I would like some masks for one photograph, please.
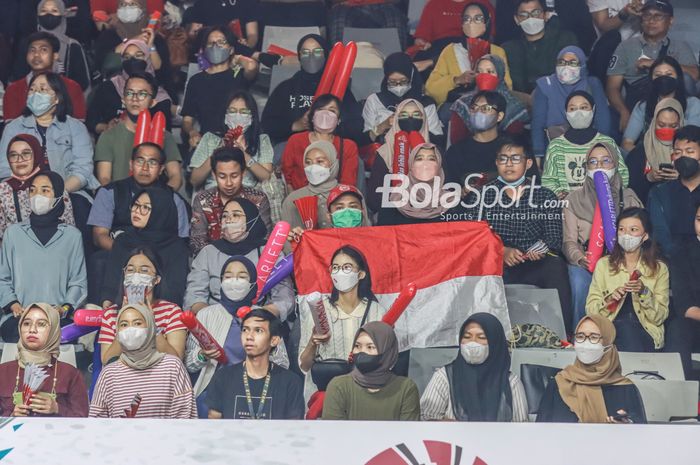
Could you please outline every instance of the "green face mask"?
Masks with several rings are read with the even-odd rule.
[[[344,208],[346,209],[339,210],[335,212],[331,215],[333,226],[340,228],[344,228],[357,227],[362,224],[362,211],[357,209],[351,208]]]

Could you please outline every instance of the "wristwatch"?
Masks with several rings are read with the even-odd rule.
[[[246,163],[246,167],[249,168],[256,163],[256,160],[251,157],[249,161],[247,162]]]

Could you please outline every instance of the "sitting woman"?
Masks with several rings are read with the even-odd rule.
[[[460,351],[454,361],[434,373],[421,398],[421,420],[430,420],[529,422],[527,401],[523,385],[517,375],[510,372],[511,360],[508,342],[501,322],[492,314],[484,313],[475,313],[466,320],[460,330]]]
[[[220,271],[226,262],[233,256],[244,256],[256,266],[266,243],[267,231],[256,206],[251,202],[243,198],[234,198],[225,204],[222,216],[222,238],[204,247],[193,260],[187,280],[187,289],[184,301],[185,307],[196,313],[200,310],[221,301],[221,288]],[[263,307],[284,321],[294,308],[294,297],[293,286],[290,278],[286,278],[271,289],[269,303]]]
[[[613,321],[619,338],[617,346],[621,351],[638,352],[653,352],[664,347],[664,323],[669,314],[669,274],[667,266],[661,261],[659,251],[651,236],[652,225],[647,211],[640,208],[630,208],[622,211],[618,218],[617,239],[612,254],[599,260],[594,271],[586,304],[587,314],[603,316]]]
[[[187,419],[196,418],[196,406],[190,379],[184,366],[178,357],[158,352],[156,338],[157,329],[154,314],[148,307],[140,304],[128,304],[119,311],[117,321],[117,338],[122,349],[119,360],[104,367],[97,381],[89,411],[89,417],[104,418],[134,418]],[[136,400],[140,403],[133,407]]]
[[[628,152],[633,150],[642,135],[646,133],[654,119],[654,110],[661,99],[670,98],[677,100],[682,107],[685,117],[685,124],[700,125],[700,99],[694,96],[686,96],[685,75],[681,66],[676,59],[668,54],[657,59],[649,69],[649,76],[652,84],[646,100],[638,102],[633,109],[623,135],[622,148]]]
[[[574,364],[563,369],[549,383],[541,400],[537,418],[537,422],[602,423],[646,423],[646,416],[639,391],[632,381],[622,375],[618,352],[614,344],[616,336],[615,326],[604,316],[596,315],[588,315],[581,320],[577,326],[574,334],[576,357]]]
[[[204,326],[223,349],[227,360],[227,366],[238,364],[246,358],[241,339],[241,318],[236,314],[241,307],[252,307],[252,302],[258,291],[256,267],[251,260],[241,255],[235,255],[226,260],[220,270],[221,294],[218,302],[204,308],[197,313],[197,320]],[[206,418],[208,410],[206,403],[206,389],[211,381],[219,365],[217,358],[221,355],[218,350],[205,350],[191,333],[187,340],[185,363],[189,372],[198,375],[194,387],[194,394],[197,400],[197,409],[201,418]],[[289,360],[284,342],[280,342],[279,347],[271,353],[270,360],[284,368],[289,368]]]
[[[420,401],[417,387],[411,379],[393,374],[391,370],[398,360],[398,342],[392,326],[379,321],[364,324],[357,332],[353,341],[353,367],[350,374],[335,377],[329,384],[326,392],[322,418],[326,420],[377,420],[386,421],[399,420],[408,421],[420,419]]]
[[[31,214],[29,191],[33,177],[39,172],[48,170],[48,162],[39,141],[33,136],[26,134],[20,134],[11,139],[7,147],[7,159],[12,173],[10,177],[0,183],[0,241],[3,237],[6,229],[12,224],[24,222]],[[65,209],[59,220],[65,224],[74,225],[72,205],[68,194],[64,192],[63,198]]]
[[[406,189],[411,193],[415,185],[421,183],[431,186],[433,192],[439,192],[441,200],[446,192],[444,188],[445,176],[443,169],[443,159],[438,148],[433,143],[424,143],[417,146],[411,151],[408,161],[408,183]],[[444,220],[442,216],[447,210],[441,201],[437,206],[432,202],[425,206],[419,204],[424,204],[425,192],[416,188],[415,202],[419,205],[414,205],[414,199],[410,198],[398,207],[382,206],[379,211],[377,225],[394,225],[439,222]],[[389,200],[401,203],[401,194],[390,194]]]
[[[159,352],[170,354],[182,359],[185,351],[185,343],[187,335],[186,328],[179,319],[183,311],[178,305],[160,298],[163,289],[168,287],[161,275],[161,267],[159,258],[151,249],[143,247],[133,250],[123,270],[121,282],[123,286],[119,293],[111,300],[115,303],[104,309],[98,342],[101,347],[101,357],[103,365],[121,356],[122,348],[116,336],[117,332],[117,316],[119,308],[127,304],[144,304],[153,311],[157,327],[156,344]]]
[[[123,110],[123,96],[126,82],[131,74],[140,73],[147,73],[155,77],[155,72],[148,44],[139,38],[125,41],[120,54],[121,60],[121,71],[110,79],[102,82],[95,90],[88,108],[86,127],[97,136],[119,123],[121,114]],[[159,86],[153,105],[150,109],[151,113],[155,115],[159,111],[163,113],[166,119],[166,129],[170,131],[171,123],[171,112],[172,100],[164,88]]]
[[[366,142],[383,143],[385,134],[393,127],[394,114],[396,109],[401,102],[407,99],[415,99],[423,105],[428,123],[431,138],[441,139],[443,135],[443,128],[438,117],[435,101],[423,93],[423,79],[411,61],[410,57],[402,52],[396,52],[386,58],[383,65],[384,75],[379,92],[369,95],[365,102],[362,114],[364,122],[364,134],[368,137]]]
[[[685,115],[681,103],[677,100],[670,98],[660,100],[654,111],[653,123],[646,132],[643,140],[627,155],[627,161],[630,171],[630,186],[641,200],[646,204],[650,190],[655,184],[678,179],[678,174],[673,165],[672,157],[674,136],[676,131],[685,125]]]
[[[323,299],[324,309],[328,317],[329,329],[328,333],[317,333],[308,305],[300,306],[301,337],[299,347],[299,367],[305,375],[305,393],[307,397],[315,391],[313,380],[315,369],[323,370],[323,360],[346,360],[353,349],[353,335],[367,322],[380,320],[386,311],[378,302],[372,291],[372,282],[369,268],[366,259],[360,251],[351,246],[346,245],[338,249],[333,255],[329,269],[333,287],[330,297]],[[316,375],[323,377],[323,373],[319,371]]]
[[[483,91],[494,91],[502,95],[506,102],[504,118],[499,122],[499,132],[514,135],[520,134],[524,132],[526,124],[530,122],[530,117],[526,107],[512,92],[505,84],[505,63],[502,58],[491,54],[487,54],[480,58],[476,63],[475,89],[465,94],[452,104],[449,133],[451,144],[455,144],[476,132],[471,116],[470,108],[472,104],[474,96]]]
[[[586,313],[586,302],[593,273],[588,272],[591,258],[587,251],[596,205],[599,201],[594,182],[594,172],[601,171],[608,177],[612,198],[616,211],[616,216],[625,208],[636,207],[643,207],[633,190],[624,187],[622,178],[618,171],[620,160],[617,146],[604,143],[599,143],[590,150],[585,159],[585,165],[586,178],[582,188],[576,190],[567,196],[567,202],[563,209],[563,252],[568,264],[568,273],[571,286],[573,302],[574,320],[571,327],[575,327],[578,322]]]
[[[304,171],[308,182],[306,186],[291,192],[285,199],[282,205],[282,219],[290,224],[291,228],[322,229],[333,227],[328,215],[323,214],[330,191],[338,184],[339,164],[336,149],[329,141],[317,141],[309,145],[304,152]],[[299,204],[303,206],[300,210]]]
[[[61,334],[59,321],[60,315],[50,304],[36,303],[28,306],[19,320],[19,329],[20,339],[17,345],[17,360],[0,364],[0,417],[46,416],[65,417],[86,417],[88,413],[88,399],[86,387],[81,373],[73,366],[58,360]],[[24,403],[22,393],[24,384],[19,381],[24,379],[24,370],[28,363],[41,368],[48,375],[27,404]]]
[[[452,102],[474,85],[476,61],[487,53],[499,56],[505,62],[505,82],[508,88],[512,88],[512,82],[508,68],[505,51],[500,47],[490,43],[491,31],[493,25],[489,10],[478,2],[468,2],[462,12],[462,31],[464,36],[461,42],[449,44],[442,51],[432,72],[426,83],[426,93],[434,99],[439,106],[446,102]]]
[[[550,141],[547,148],[542,177],[542,186],[548,188],[563,199],[570,192],[583,186],[586,179],[586,156],[595,145],[603,144],[614,149],[616,153],[615,157],[618,161],[617,169],[622,179],[623,185],[627,186],[629,179],[629,173],[617,146],[613,139],[601,133],[594,125],[594,115],[599,109],[594,103],[593,97],[585,91],[575,91],[570,94],[566,100],[566,117],[570,127],[564,134]]]
[[[51,171],[40,173],[33,178],[29,194],[31,212],[28,222],[12,225],[6,230],[2,243],[0,265],[0,304],[6,312],[14,315],[6,320],[0,329],[0,334],[5,342],[18,342],[18,320],[27,302],[46,302],[59,308],[65,318],[87,298],[87,279],[81,234],[75,227],[60,222],[65,210],[63,181],[60,175]]]
[[[585,92],[592,96],[590,104],[595,110],[593,125],[599,132],[607,136],[611,135],[611,118],[606,95],[603,86],[597,77],[588,75],[585,53],[579,47],[569,46],[562,49],[557,56],[556,73],[538,79],[533,95],[532,132],[532,142],[534,155],[541,158],[546,153],[548,142],[560,136],[570,127],[576,127],[569,119],[568,99],[571,94],[578,91]]]
[[[371,210],[375,212],[380,210],[382,194],[377,192],[377,188],[384,185],[384,179],[387,174],[395,174],[400,172],[400,167],[393,164],[400,146],[395,139],[403,132],[409,133],[414,132],[420,133],[420,140],[409,139],[409,148],[413,148],[412,144],[429,141],[429,125],[427,113],[421,103],[414,99],[406,99],[397,105],[391,127],[385,134],[384,143],[377,151],[377,156],[372,165],[370,177],[367,182],[367,196],[366,201]]]
[[[178,234],[178,214],[171,190],[155,187],[150,187],[137,192],[131,203],[131,226],[116,237],[109,255],[102,288],[102,308],[111,307],[114,298],[119,295],[123,284],[122,273],[126,266],[133,250],[141,248],[149,248],[157,251],[161,260],[160,276],[168,285],[160,297],[181,306],[183,300],[189,263],[189,249],[186,243]]]
[[[330,94],[326,94],[315,98],[309,110],[308,117],[308,123],[310,130],[293,134],[288,140],[282,156],[282,171],[290,192],[307,186],[309,182],[303,172],[306,166],[304,161],[305,151],[310,144],[319,141],[324,141],[332,144],[336,151],[339,165],[339,182],[350,185],[357,185],[358,168],[359,162],[357,145],[354,141],[337,135],[341,115],[340,111],[341,103],[338,98]]]

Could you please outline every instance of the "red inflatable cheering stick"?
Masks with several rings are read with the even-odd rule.
[[[144,143],[152,143],[159,146],[161,149],[164,147],[165,117],[163,113],[159,111],[152,119],[149,110],[143,110],[138,117],[133,146],[136,147]]]
[[[190,332],[197,340],[202,348],[207,351],[216,349],[219,351],[219,355],[216,360],[220,364],[225,365],[228,360],[223,348],[218,343],[197,319],[194,313],[190,311],[181,313],[180,318],[182,322]]]
[[[416,295],[418,289],[415,283],[409,283],[404,289],[403,288],[387,313],[383,316],[382,321],[387,324],[393,327],[403,313]]]
[[[620,299],[616,299],[612,301],[608,304],[607,309],[610,313],[614,313],[616,311],[619,304],[623,299],[624,301],[625,296],[623,295],[624,296]],[[641,276],[641,273],[637,270],[635,270],[630,277],[630,281],[634,281],[638,280]]]
[[[343,58],[332,86],[330,92],[332,94],[342,101],[345,95],[350,79],[357,54],[357,45],[351,41],[345,47]]]
[[[147,27],[149,29],[156,30],[160,22],[162,14],[160,11],[154,11],[152,15],[150,16]]]
[[[269,277],[274,268],[278,258],[286,242],[290,229],[289,223],[281,221],[276,224],[258,261],[257,270],[257,283],[258,289],[255,297],[252,302],[256,304]]]
[[[315,94],[314,99],[321,95],[330,93],[331,87],[333,83],[345,51],[345,47],[341,42],[337,42],[333,47],[330,53],[323,73]]]

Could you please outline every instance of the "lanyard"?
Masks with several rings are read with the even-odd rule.
[[[271,372],[274,364],[270,361],[270,366],[267,374],[265,380],[258,409],[256,414],[254,410],[250,388],[248,380],[247,370],[244,363],[243,370],[243,382],[245,389],[246,398],[248,409],[252,419],[260,419],[263,411],[271,377]]]

